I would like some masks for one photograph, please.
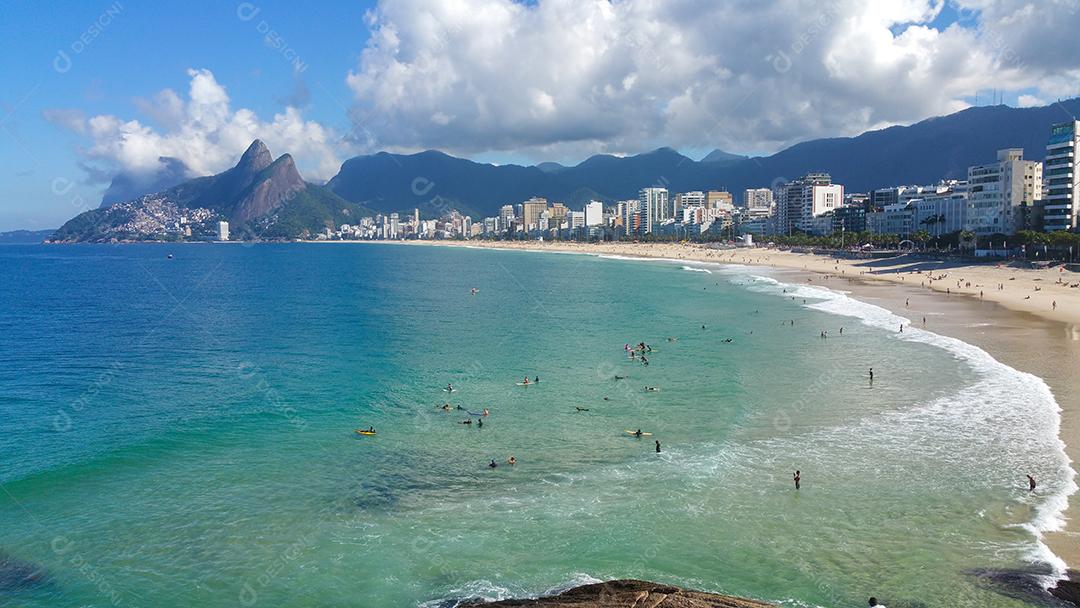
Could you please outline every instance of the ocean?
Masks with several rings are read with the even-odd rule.
[[[1075,485],[1058,433],[1059,409],[1044,381],[1006,366],[972,345],[921,329],[888,311],[782,273],[747,267],[391,244],[154,245],[0,246],[0,602],[17,607],[144,606],[453,606],[462,599],[524,597],[609,578],[641,578],[777,602],[784,606],[862,606],[872,594],[891,607],[1030,606],[1004,579],[1048,582],[1065,567],[1039,540],[1040,533],[1063,525],[1060,514]],[[648,366],[626,356],[624,344],[649,343]],[[1026,473],[1038,479],[1038,491],[1028,493]],[[374,437],[353,433],[373,425]]]

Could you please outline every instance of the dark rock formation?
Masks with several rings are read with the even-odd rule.
[[[675,586],[636,580],[615,580],[601,583],[580,586],[557,595],[538,599],[508,600],[491,603],[465,603],[462,607],[537,607],[560,608],[774,608],[774,605],[756,601],[708,593],[685,590]]]

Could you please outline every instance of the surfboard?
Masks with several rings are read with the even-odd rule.
[[[521,382],[517,382],[519,383],[514,383],[518,386],[530,386],[537,383],[533,382],[527,383]]]
[[[634,436],[638,436],[637,435],[636,431],[630,430],[626,430],[625,432],[630,435]],[[640,434],[642,435],[640,436],[652,436],[653,434],[649,432],[644,432]]]
[[[457,392],[457,389],[449,389],[444,387],[442,390],[445,392],[454,393],[452,392]]]
[[[356,430],[355,433],[359,435],[371,436],[376,435],[376,432],[364,430]]]

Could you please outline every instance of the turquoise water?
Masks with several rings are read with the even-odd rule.
[[[1075,485],[1057,435],[1057,407],[1042,381],[1003,366],[975,347],[914,328],[898,334],[898,317],[833,292],[790,285],[761,271],[568,255],[382,245],[150,246],[0,247],[0,484],[0,549],[11,559],[0,567],[0,604],[7,606],[452,606],[459,598],[533,595],[595,579],[638,577],[775,601],[788,606],[860,606],[873,594],[890,606],[1023,606],[974,573],[1033,568],[1050,573],[1061,565],[1038,541],[1038,532],[1060,524],[1057,512]],[[626,358],[622,345],[643,341],[654,347],[648,368]],[[46,573],[31,585],[11,582],[12,559]],[[436,408],[446,401],[476,412],[489,408],[483,427],[461,425],[466,413]],[[1039,493],[1026,493],[1025,472],[1040,479]],[[371,424],[379,435],[360,438],[351,431]],[[636,440],[623,432],[639,427],[655,436]],[[536,386],[515,386],[526,375],[542,378]],[[792,487],[793,470],[802,470],[802,490]]]

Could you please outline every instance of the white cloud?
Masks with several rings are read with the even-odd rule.
[[[174,157],[183,161],[195,176],[217,173],[232,166],[254,139],[261,138],[274,154],[292,153],[305,179],[324,180],[334,176],[340,165],[338,139],[332,131],[316,122],[305,120],[297,108],[287,107],[267,121],[261,120],[251,109],[232,109],[227,92],[208,69],[188,70],[190,85],[186,100],[169,88],[149,99],[136,99],[136,107],[153,120],[157,127],[111,115],[99,115],[86,118],[73,110],[51,110],[46,112],[46,119],[89,138],[90,142],[82,151],[87,160],[115,172],[121,171],[137,175],[148,175],[160,170],[159,156]]]
[[[931,26],[946,0],[902,0],[875,2],[860,0],[769,0],[719,3],[712,0],[540,0],[532,5],[508,0],[383,0],[365,17],[371,35],[355,69],[346,76],[356,100],[367,147],[406,150],[433,148],[468,154],[496,151],[522,153],[538,158],[550,153],[635,152],[661,145],[691,148],[720,147],[733,150],[772,150],[812,137],[847,135],[890,124],[907,123],[965,108],[965,98],[982,89],[1056,88],[1054,95],[1076,91],[1080,54],[1076,0],[958,0],[961,22],[941,29]]]
[[[1018,97],[1018,106],[1022,108],[1031,107],[1037,107],[1046,105],[1046,101],[1031,95],[1023,94]]]

